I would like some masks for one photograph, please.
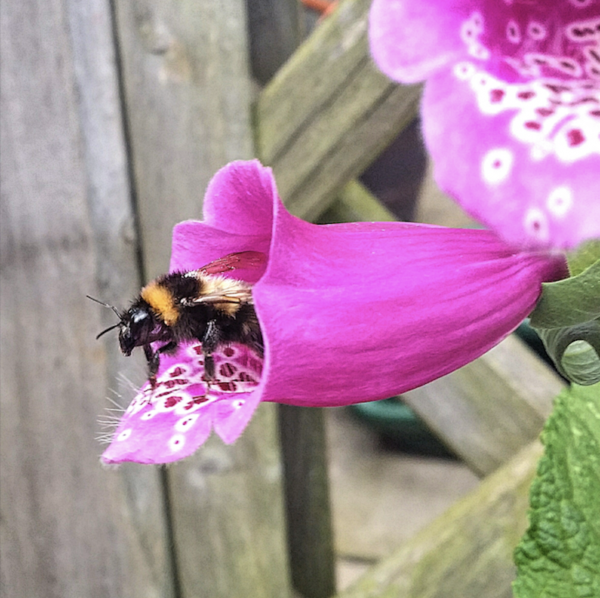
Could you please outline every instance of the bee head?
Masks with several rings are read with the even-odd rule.
[[[126,312],[121,317],[121,322],[118,324],[119,328],[119,341],[121,350],[125,356],[129,356],[135,347],[148,344],[156,339],[155,331],[159,323],[148,305],[143,301],[138,301]]]
[[[116,314],[120,321],[99,333],[96,338],[97,339],[115,328],[119,328],[119,340],[121,351],[128,357],[135,347],[148,344],[159,339],[160,333],[157,337],[157,328],[160,329],[160,324],[147,303],[140,299],[133,304],[130,309],[121,314],[114,306],[100,301],[87,295],[88,298],[109,308]]]

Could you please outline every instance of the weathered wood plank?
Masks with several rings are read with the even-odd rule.
[[[512,598],[511,584],[516,574],[511,554],[527,526],[528,490],[543,448],[537,441],[529,445],[502,467],[482,482],[477,489],[458,502],[391,555],[376,565],[346,591],[339,594],[340,598]]]
[[[333,542],[327,461],[324,414],[322,409],[304,408],[285,405],[279,405],[279,423],[285,468],[286,511],[292,582],[295,589],[305,598],[327,598],[335,593],[335,578]]]
[[[273,167],[281,195],[291,211],[307,219],[315,219],[350,179],[361,173],[416,114],[420,87],[402,87],[393,83],[375,68],[368,53],[367,26],[368,0],[346,0],[311,35],[284,66],[260,95],[256,109],[257,151],[262,160]]]
[[[147,277],[167,269],[172,225],[179,220],[201,216],[201,202],[205,187],[215,171],[229,160],[252,157],[252,138],[250,126],[250,80],[248,69],[246,25],[243,0],[198,2],[190,0],[116,2],[130,139]],[[176,559],[182,597],[228,598],[232,596],[285,597],[289,591],[287,556],[285,548],[281,470],[275,427],[274,405],[263,405],[240,440],[230,448],[214,437],[195,456],[168,469]]]
[[[246,4],[248,19],[250,60],[252,74],[259,84],[264,85],[270,80],[280,67],[293,53],[299,44],[303,36],[303,16],[300,2],[296,0],[246,0]]]
[[[171,229],[176,222],[201,215],[201,202],[208,181],[219,168],[231,160],[252,157],[252,139],[249,134],[251,94],[248,73],[244,5],[240,0],[224,3],[214,0],[201,2],[144,0],[136,2],[115,2],[129,127],[146,274],[150,279],[168,268]]]
[[[277,409],[283,462],[286,516],[287,541],[292,587],[305,598],[321,598],[331,596],[335,591],[335,562],[333,548],[333,540],[325,434],[324,411],[320,409],[302,409],[280,404]],[[249,15],[249,26],[252,72],[263,82],[270,78],[289,56],[301,39],[301,26],[299,21],[300,5],[296,0],[247,0]]]
[[[484,475],[493,471],[538,436],[551,409],[553,398],[563,389],[564,383],[548,366],[514,335],[507,338],[499,345],[477,360],[452,373],[429,384],[404,394],[403,398],[446,444],[454,450],[477,474]]]
[[[105,398],[121,367],[112,351],[110,358],[94,337],[102,327],[103,310],[85,299],[85,293],[109,293],[116,301],[130,294],[137,277],[135,248],[112,43],[109,2],[102,0],[88,2],[27,0],[17,3],[1,3],[0,36],[3,58],[1,123],[2,247],[2,349],[0,353],[1,417],[0,549],[2,594],[8,598],[130,597],[173,596],[166,528],[157,471],[113,472],[99,467],[98,418],[108,406]]]

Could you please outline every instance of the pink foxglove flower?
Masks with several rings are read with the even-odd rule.
[[[230,276],[253,283],[253,297],[265,344],[264,362],[243,345],[228,346],[215,357],[219,383],[207,392],[202,377],[202,352],[199,344],[182,347],[175,356],[162,357],[155,390],[146,383],[129,407],[102,459],[106,462],[166,463],[190,455],[206,440],[212,428],[228,444],[241,434],[261,400],[308,406],[336,406],[386,398],[421,385],[450,372],[480,356],[516,328],[533,307],[541,291],[541,282],[563,276],[564,261],[511,249],[488,230],[464,230],[405,223],[361,223],[318,226],[291,216],[279,199],[271,171],[254,161],[230,163],[215,176],[206,193],[203,222],[185,221],[174,228],[171,271],[191,271],[230,253],[258,250],[268,257],[259,270],[235,270]]]
[[[596,0],[466,1],[374,0],[370,17],[371,52],[379,68],[392,79],[409,84],[427,79],[422,104],[423,137],[433,158],[437,182],[473,216],[498,232],[505,240],[520,246],[566,248],[575,246],[583,240],[600,237],[600,3]]]

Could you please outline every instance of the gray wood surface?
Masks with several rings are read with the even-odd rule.
[[[335,563],[329,491],[329,483],[324,418],[324,409],[304,409],[280,404],[277,409],[283,462],[287,547],[292,585],[304,598],[321,598],[331,596],[335,591]],[[285,61],[300,42],[301,32],[300,20],[301,6],[296,0],[247,0],[251,66],[252,73],[261,82],[268,80]]]
[[[223,3],[218,1],[140,0],[116,2],[118,40],[121,51],[128,126],[142,239],[146,276],[152,278],[168,269],[171,231],[175,223],[188,218],[201,217],[201,203],[207,183],[217,170],[231,160],[252,158],[252,139],[250,132],[251,88],[249,82],[244,2],[237,0]]]
[[[279,405],[279,424],[285,469],[286,511],[291,574],[294,587],[304,598],[327,598],[335,593],[335,569],[328,470],[327,447],[323,409],[305,408],[287,405]]]
[[[303,36],[304,29],[303,25],[304,17],[301,3],[297,0],[246,0],[249,37],[249,43],[251,70],[253,76],[259,84],[264,85],[269,81],[282,65],[293,53],[299,44]]]
[[[243,0],[229,2],[180,0],[116,2],[118,33],[123,68],[126,111],[146,275],[150,278],[167,269],[172,225],[182,219],[201,217],[202,198],[207,184],[217,169],[231,160],[252,157],[252,137],[250,125],[250,80],[248,65],[245,7]],[[279,598],[288,595],[289,585],[283,514],[281,467],[275,428],[274,405],[263,405],[236,445],[228,447],[214,437],[196,455],[167,469],[177,568],[182,598],[250,596]]]
[[[489,474],[538,436],[552,408],[552,402],[564,386],[562,380],[536,355],[513,334],[482,357],[454,372],[429,384],[404,394],[403,398],[436,433],[450,447],[479,475]]]
[[[537,440],[526,447],[492,475],[488,477],[474,490],[433,521],[395,551],[372,568],[347,590],[339,594],[338,598],[512,598],[511,584],[516,573],[512,558],[514,548],[527,527],[527,511],[529,503],[529,487],[542,452],[541,444]]]
[[[282,199],[293,213],[310,220],[318,217],[350,179],[360,174],[416,115],[420,92],[418,86],[404,87],[393,83],[376,69],[369,56],[367,36],[367,15],[371,0],[344,0],[332,15],[323,21],[261,93],[256,107],[257,151],[262,160],[273,167]]]
[[[116,81],[109,3],[103,0],[87,2],[26,0],[1,4],[0,37],[2,50],[1,165],[2,206],[1,235],[2,349],[0,353],[1,415],[0,551],[2,595],[11,598],[128,597],[173,596],[167,533],[159,476],[156,470],[124,468],[117,472],[103,469],[98,462],[102,447],[95,438],[102,432],[97,421],[113,405],[106,400],[121,374],[131,377],[132,369],[117,358],[116,346],[108,350],[93,338],[111,318],[107,311],[85,299],[87,293],[122,302],[138,284],[136,251]]]

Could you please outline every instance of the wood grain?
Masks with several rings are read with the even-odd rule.
[[[107,314],[85,298],[86,293],[109,295],[115,301],[125,300],[137,282],[135,242],[118,99],[109,6],[105,0],[75,1],[2,3],[0,33],[2,47],[1,172],[2,197],[1,242],[2,313],[1,390],[1,587],[6,598],[133,597],[174,596],[160,482],[156,470],[108,472],[99,465],[98,419],[111,405],[105,400],[119,373],[125,373],[114,352],[93,340]]]
[[[152,278],[168,269],[171,231],[174,224],[185,219],[201,217],[201,205],[207,183],[216,171],[231,160],[252,158],[252,137],[249,132],[251,92],[248,71],[244,3],[238,0],[226,3],[211,1],[142,0],[115,3],[121,56],[128,128],[147,277]]]
[[[126,111],[146,275],[150,278],[167,269],[172,225],[181,219],[201,218],[204,189],[217,169],[232,160],[252,158],[252,135],[250,125],[250,86],[244,1],[143,0],[116,3],[118,32],[123,70]],[[288,596],[289,584],[283,513],[283,490],[273,405],[262,405],[242,437],[230,448],[214,437],[196,455],[167,469],[174,541],[174,553],[182,598],[249,596],[278,598]]]
[[[405,87],[393,83],[376,69],[369,56],[367,36],[367,17],[370,0],[345,0],[308,38],[261,93],[256,108],[257,149],[259,157],[273,167],[281,197],[292,212],[306,219],[316,219],[348,181],[360,174],[416,115],[420,90],[419,86]]]
[[[305,408],[287,405],[279,405],[279,424],[285,469],[286,511],[292,582],[295,589],[305,598],[327,598],[335,593],[335,569],[329,486],[327,451],[323,409]]]
[[[410,405],[437,435],[479,475],[489,474],[538,436],[551,410],[553,398],[565,387],[563,381],[536,355],[513,334],[483,356],[453,373],[403,395],[403,400]]]
[[[511,584],[516,574],[511,554],[527,526],[528,491],[543,447],[536,441],[526,447],[502,467],[482,482],[478,488],[459,501],[392,554],[373,567],[347,590],[338,594],[340,598],[512,598]]]

